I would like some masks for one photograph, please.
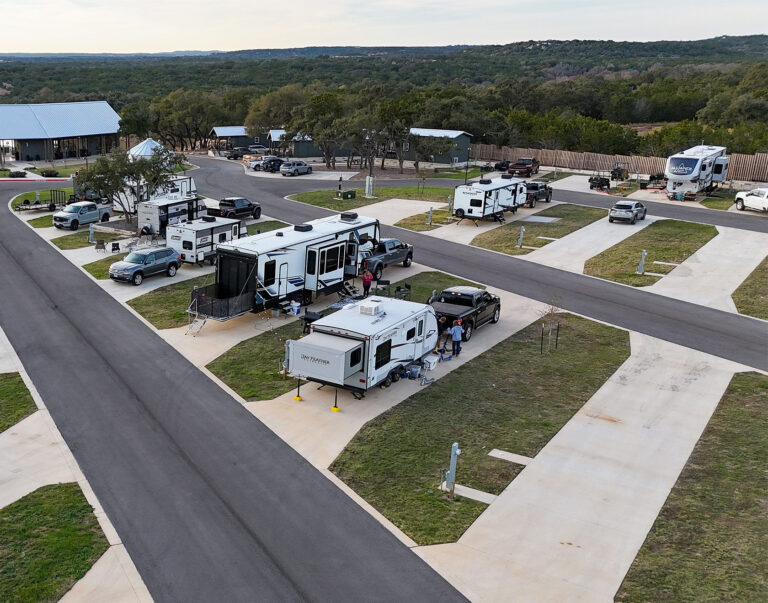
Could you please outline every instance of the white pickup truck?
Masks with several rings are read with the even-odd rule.
[[[735,198],[735,203],[738,210],[750,209],[767,212],[768,210],[768,188],[758,188],[750,191],[738,193]]]
[[[103,222],[107,222],[113,214],[112,205],[100,205],[92,201],[80,201],[68,205],[62,210],[53,215],[53,224],[56,228],[76,230],[82,225],[92,223]]]

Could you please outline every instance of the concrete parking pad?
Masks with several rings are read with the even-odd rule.
[[[589,188],[589,175],[574,175],[563,178],[554,182],[550,183],[550,187],[556,192],[560,190],[591,193],[598,194],[606,194]]]
[[[528,254],[519,256],[522,259],[578,273],[583,273],[585,262],[592,257],[617,244],[655,221],[655,217],[649,216],[645,220],[639,221],[634,225],[622,223],[610,223],[606,217],[584,227],[564,237],[535,250]]]
[[[664,277],[645,289],[651,292],[731,312],[738,312],[731,295],[762,261],[768,254],[768,235],[760,233],[724,227],[716,227],[719,234],[712,239]]]
[[[747,367],[642,335],[631,333],[632,355],[464,534],[457,543],[414,549],[473,601],[611,601],[733,374]]]
[[[118,603],[126,602],[136,602],[147,603],[153,600],[140,577],[124,546],[120,544],[109,547],[103,555],[60,601],[64,603],[101,603],[106,601]]]
[[[377,219],[383,224],[389,225],[393,225],[400,220],[418,214],[428,212],[430,208],[437,210],[447,207],[447,203],[393,198],[369,205],[363,206],[355,210],[361,215]]]

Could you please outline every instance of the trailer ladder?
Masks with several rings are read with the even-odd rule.
[[[197,308],[197,299],[194,299],[187,308],[188,322],[188,328],[184,335],[191,334],[195,337],[201,330],[206,323],[207,318],[199,315]]]

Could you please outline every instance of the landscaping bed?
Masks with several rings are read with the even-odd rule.
[[[332,189],[293,194],[288,198],[312,205],[324,207],[336,211],[345,211],[394,198],[443,202],[447,203],[453,192],[452,188],[432,187],[376,187],[374,199],[368,199],[364,197],[365,189],[354,189],[356,193],[356,199],[343,200],[336,197],[336,189]]]
[[[486,507],[483,503],[458,497],[450,499],[438,489],[441,469],[447,469],[452,441],[458,441],[462,452],[458,465],[457,483],[491,493],[500,494],[523,467],[487,455],[494,448],[532,457],[559,431],[630,354],[627,332],[572,315],[561,315],[560,346],[545,357],[540,355],[541,324],[537,322],[478,356],[365,425],[330,467],[335,474],[421,546],[456,541]],[[510,369],[510,359],[514,359],[514,369]]]
[[[612,183],[611,187],[608,193],[614,196],[626,197],[631,194],[641,189],[638,182],[619,182],[617,183]]]
[[[49,176],[52,177],[58,177],[63,178],[70,177],[75,172],[86,167],[84,162],[82,164],[54,166],[50,167],[36,168],[26,170],[34,173],[45,176],[42,172],[49,173],[53,171],[57,172],[56,176]]]
[[[521,255],[529,253],[534,250],[524,248],[518,248],[517,244],[521,226],[525,226],[523,245],[534,247],[543,247],[552,241],[537,238],[541,236],[559,239],[594,222],[607,216],[607,211],[602,209],[568,204],[560,204],[544,210],[535,214],[536,216],[561,218],[557,221],[549,223],[531,222],[513,222],[488,231],[479,235],[472,241],[472,245],[512,255]]]
[[[94,245],[94,243],[89,242],[89,228],[84,227],[84,230],[80,230],[71,234],[51,239],[51,242],[59,248],[65,250],[77,249]],[[107,243],[125,238],[125,234],[119,233],[104,232],[94,230],[93,240],[103,240]]]
[[[0,510],[0,601],[57,601],[83,576],[108,548],[108,543],[89,504],[77,484],[68,483],[44,486]]]
[[[31,219],[27,223],[36,228],[45,228],[53,226],[53,218],[52,214],[50,214]]]
[[[427,178],[447,178],[451,179],[464,180],[465,178],[470,179],[486,175],[486,173],[490,178],[493,172],[485,172],[481,171],[480,166],[472,167],[466,173],[464,169],[459,168],[453,169],[442,169],[436,172],[431,173],[427,173]]]
[[[427,212],[408,217],[397,222],[395,226],[414,231],[429,231],[452,223],[456,221],[452,215],[451,210],[433,210],[432,215],[432,223],[427,225],[427,221],[429,213]]]
[[[686,464],[616,595],[617,601],[764,601],[768,599],[768,482],[768,437],[768,377],[755,373],[741,373],[735,375]]]
[[[246,400],[251,401],[272,399],[296,387],[296,379],[286,379],[279,373],[285,354],[285,340],[298,338],[301,334],[304,322],[298,321],[282,325],[280,319],[272,319],[273,330],[257,335],[238,344],[207,365],[209,370]],[[411,284],[411,300],[424,303],[433,291],[456,285],[475,285],[470,282],[439,272],[424,272],[407,279],[392,283],[390,288],[393,293],[397,286],[406,283]],[[253,358],[259,358],[258,362],[254,362]]]
[[[174,328],[186,325],[188,321],[188,316],[186,312],[191,300],[191,293],[195,285],[201,287],[213,283],[215,279],[215,274],[211,273],[202,276],[178,282],[156,289],[129,301],[128,304],[142,316],[158,329]]]
[[[0,433],[19,422],[21,420],[35,412],[37,408],[30,394],[19,373],[14,372],[0,374]],[[0,543],[0,551],[2,546]]]
[[[556,174],[554,171],[545,174],[534,179],[537,181],[540,181],[548,183],[554,182],[568,177],[576,175],[581,175],[576,173],[560,170],[558,170]]]
[[[740,314],[744,314],[758,318],[768,320],[768,258],[765,258],[758,266],[742,283],[731,296]]]
[[[643,249],[647,250],[645,265],[646,271],[664,274],[671,272],[676,266],[652,263],[656,260],[678,264],[682,262],[717,235],[717,229],[712,226],[674,220],[661,220],[651,224],[623,241],[585,262],[584,274],[634,286],[645,286],[654,284],[660,277],[647,274],[640,275],[635,274]],[[623,223],[616,226],[623,227]]]
[[[710,193],[711,194],[700,201],[700,204],[711,209],[724,210],[728,210],[734,203],[736,192],[728,193],[727,190],[721,189],[716,189]]]
[[[116,254],[110,255],[102,259],[83,265],[82,268],[84,269],[97,279],[101,280],[105,280],[109,278],[109,268],[114,263],[122,260],[129,254],[125,253]]]

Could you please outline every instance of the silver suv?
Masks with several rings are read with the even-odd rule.
[[[647,213],[647,209],[641,202],[627,201],[622,201],[615,204],[609,211],[609,222],[614,222],[614,220],[618,220],[627,221],[633,224],[638,220],[644,220]]]
[[[137,286],[141,284],[145,277],[165,272],[169,277],[174,277],[181,264],[181,256],[176,250],[169,248],[159,248],[155,249],[144,249],[133,251],[123,260],[112,264],[109,270],[110,279],[132,283]]]
[[[312,167],[302,161],[295,161],[291,160],[284,163],[280,166],[280,173],[284,176],[292,175],[297,176],[300,174],[312,174]]]

